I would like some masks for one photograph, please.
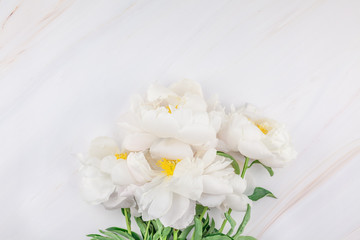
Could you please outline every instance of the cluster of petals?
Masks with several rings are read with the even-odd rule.
[[[234,172],[230,159],[217,155],[217,150],[224,149],[230,152],[237,152],[254,160],[258,160],[269,166],[282,167],[295,157],[295,153],[291,146],[288,134],[283,126],[275,121],[264,117],[253,107],[247,106],[237,109],[232,109],[229,114],[218,104],[212,105],[205,101],[200,84],[189,80],[184,80],[167,87],[156,85],[150,86],[145,97],[136,95],[132,101],[130,111],[121,118],[119,124],[126,132],[121,144],[111,138],[99,137],[92,141],[88,154],[81,158],[81,188],[84,199],[93,204],[103,204],[107,209],[130,208],[133,215],[142,216],[144,221],[159,219],[164,225],[179,229],[185,228],[193,221],[196,203],[224,212],[230,209],[244,211],[251,202],[244,193],[247,187],[246,181]]]

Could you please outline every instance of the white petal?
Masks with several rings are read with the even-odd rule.
[[[277,155],[279,159],[283,161],[285,166],[289,161],[290,161],[296,158],[297,154],[297,153],[290,144],[284,147],[279,151]]]
[[[115,191],[115,192],[112,193],[109,198],[108,201],[104,202],[103,204],[106,209],[127,208],[134,207],[136,204],[133,197],[125,196],[123,196],[121,195],[124,190],[125,192],[126,187],[117,187]]]
[[[209,167],[215,160],[216,158],[216,149],[212,148],[212,149],[207,150],[203,156],[202,159],[204,169],[205,168]]]
[[[184,79],[180,81],[172,84],[170,87],[170,89],[180,96],[186,95],[184,94],[186,93],[192,93],[196,95],[202,96],[202,90],[200,84],[194,81],[188,79]]]
[[[280,128],[278,129],[274,129],[268,133],[263,141],[270,150],[277,150],[288,144],[290,140],[289,134],[287,132],[284,128]]]
[[[95,178],[96,177],[101,177],[105,175],[97,168],[97,167],[89,165],[90,166],[82,166],[80,169],[80,173],[82,177],[91,177]]]
[[[178,139],[182,141],[190,144],[199,145],[207,144],[214,141],[216,138],[216,133],[215,131],[212,127],[208,125],[196,124],[191,124],[184,126],[179,132],[179,134]]]
[[[92,141],[90,145],[89,154],[98,158],[101,159],[106,156],[111,155],[113,155],[120,151],[119,150],[119,149],[116,142],[111,138],[107,137],[98,137]]]
[[[243,139],[239,139],[238,144],[238,149],[241,154],[252,159],[256,159],[264,163],[263,160],[267,160],[265,161],[270,162],[274,159],[274,156],[264,144],[260,141],[254,141]]]
[[[144,155],[142,152],[133,152],[128,155],[128,156],[126,161],[130,172],[134,178],[137,183],[142,184],[149,181],[153,178],[154,174],[154,173]]]
[[[138,204],[139,204],[139,208],[143,210],[143,209],[147,209],[152,200],[152,197],[151,190],[158,187],[158,185],[164,184],[164,182],[163,180],[165,177],[156,176],[151,182],[147,183],[136,189],[136,190],[134,193],[134,195]]]
[[[150,148],[151,144],[157,139],[157,137],[151,134],[139,132],[140,133],[135,133],[127,135],[124,139],[123,142],[123,146],[126,150],[131,151],[143,151],[149,148]]]
[[[206,193],[202,194],[200,200],[199,198],[199,203],[200,201],[201,205],[209,207],[217,207],[222,204],[225,199],[225,195],[219,195],[205,194]]]
[[[178,178],[172,177],[171,180],[171,184],[170,184],[172,191],[179,194],[192,200],[198,200],[200,197],[203,190],[202,180],[200,176],[195,177],[193,176],[189,175],[187,176],[183,176]]]
[[[246,211],[247,207],[247,203],[251,205],[251,200],[249,200],[247,196],[243,195],[230,194],[232,195],[226,195],[225,205],[229,208],[230,208],[236,211]]]
[[[207,105],[203,97],[202,96],[186,93],[182,99],[183,103],[181,106],[183,108],[192,109],[190,110],[197,111],[206,112],[207,110]]]
[[[135,217],[141,217],[141,214],[136,207],[131,207],[130,210],[131,215]]]
[[[169,186],[173,192],[178,193],[178,194],[193,200],[198,200],[200,197],[203,190],[202,176],[202,169],[197,166],[194,162],[187,158],[185,158],[177,164],[173,175],[169,181]]]
[[[196,212],[195,210],[196,202],[194,201],[190,201],[190,203],[188,207],[182,217],[174,223],[171,227],[175,228],[176,229],[183,229],[190,225],[194,218]]]
[[[144,130],[159,137],[164,138],[174,137],[177,135],[178,129],[179,128],[177,123],[172,115],[168,113],[166,109],[164,110],[166,111],[149,110],[151,111],[144,111],[142,115],[143,126]]]
[[[231,168],[229,167],[232,161],[232,160],[229,159],[224,157],[218,156],[216,156],[215,161],[206,167],[204,173],[209,175],[224,176],[231,174],[234,171],[232,167]]]
[[[211,125],[215,130],[217,132],[219,131],[224,118],[224,112],[212,111],[210,112],[209,113],[210,123]]]
[[[203,191],[204,193],[213,194],[229,194],[233,192],[233,190],[228,181],[224,179],[216,177],[209,175],[203,175]]]
[[[124,185],[135,184],[136,182],[129,170],[126,160],[120,159],[118,159],[118,162],[112,170],[111,175],[111,177],[114,183],[118,185]]]
[[[253,193],[256,186],[256,184],[255,180],[253,176],[250,172],[249,170],[248,172],[246,172],[245,178],[246,184],[246,188],[244,192],[242,193],[248,196],[252,194]],[[235,194],[239,194],[238,192]]]
[[[189,145],[175,139],[158,139],[160,140],[154,142],[151,146],[150,151],[152,158],[157,159],[165,158],[170,159],[183,159],[187,157],[193,157],[193,152],[190,146]]]
[[[150,216],[154,219],[159,218],[163,216],[168,212],[172,205],[173,197],[173,193],[163,188],[159,187],[156,188],[149,191],[153,192],[151,193],[152,197],[152,201],[149,206],[148,211],[149,216]]]
[[[92,204],[98,204],[107,201],[109,197],[115,189],[115,185],[114,185],[109,177],[105,175],[99,175],[101,176],[93,177],[83,177],[81,181],[81,193],[85,201],[86,201]]]
[[[173,92],[173,91],[166,87],[157,84],[153,84],[148,88],[147,95],[147,100],[151,102],[160,99],[165,99],[171,96],[176,97],[176,93]]]
[[[139,106],[134,106],[134,111],[126,113],[121,116],[119,121],[118,124],[122,129],[132,132],[137,132],[141,130],[141,122],[137,112],[139,110],[135,109]],[[140,101],[142,100],[140,96]],[[137,99],[139,98],[134,98]]]
[[[172,205],[169,211],[162,217],[161,216],[161,221],[166,227],[169,226],[173,226],[179,219],[183,217],[183,216],[186,212],[189,206],[190,202],[190,200],[177,194],[173,194],[173,198]]]
[[[230,179],[230,183],[233,188],[234,193],[237,194],[243,194],[247,187],[246,180],[242,179],[240,175],[238,175],[234,174],[232,178]],[[249,175],[248,173],[247,176]]]
[[[101,171],[105,172],[106,173],[111,174],[112,170],[118,162],[118,161],[114,155],[110,155],[102,159],[101,164],[100,162],[100,167]]]
[[[84,165],[86,165],[98,167],[100,166],[101,159],[98,158],[93,156],[89,156],[89,155],[85,157],[86,156],[81,155],[79,157],[78,155],[81,164]]]

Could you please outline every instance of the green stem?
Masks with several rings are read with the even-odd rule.
[[[208,209],[208,207],[204,207],[204,208],[200,216],[200,220],[202,220],[205,214]]]
[[[178,235],[177,237],[178,233],[179,230],[174,229],[173,234],[173,240],[177,240],[178,239]]]
[[[131,225],[130,220],[128,215],[128,211],[129,209],[127,208],[125,209],[124,210],[125,216],[127,228],[128,233],[131,235],[132,235],[131,229]]]
[[[245,177],[245,173],[248,168],[248,166],[249,158],[245,156],[245,160],[241,174],[241,178],[244,178]]]
[[[222,230],[223,232],[225,226],[227,222],[227,221],[226,217],[223,221],[220,229],[219,232],[222,233]],[[231,207],[228,211],[228,214],[231,214],[232,210]]]
[[[144,240],[147,240],[148,236],[148,234],[150,223],[152,221],[148,221],[147,223],[146,230],[144,237]]]
[[[208,207],[204,207],[204,208],[200,216],[200,220],[201,222],[205,214],[208,209]],[[195,236],[195,230],[194,230],[191,240],[193,240]]]

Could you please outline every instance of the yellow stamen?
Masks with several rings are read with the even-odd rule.
[[[267,122],[262,122],[260,123],[255,123],[256,126],[266,135],[271,129],[271,128]]]
[[[117,159],[122,159],[126,160],[128,155],[129,154],[125,152],[123,153],[119,153],[121,154],[116,153],[115,156]]]
[[[172,112],[168,104],[166,107],[168,111],[168,113],[170,113],[171,115]]]
[[[172,109],[171,111],[170,105],[168,105],[164,107],[168,110],[168,113],[172,114]],[[176,104],[175,109],[178,109],[178,105],[177,106]]]
[[[167,176],[172,176],[174,172],[176,166],[178,162],[182,161],[178,159],[176,160],[171,160],[169,159],[163,158],[157,162],[157,165],[163,169],[162,173],[163,173]]]

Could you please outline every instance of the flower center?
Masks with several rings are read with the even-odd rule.
[[[176,166],[181,160],[179,159],[175,160],[165,159],[167,158],[163,158],[157,162],[157,165],[163,169],[162,173],[163,173],[167,176],[172,176],[174,172]]]
[[[271,125],[270,127],[269,123],[265,122],[260,122],[262,123],[255,123],[255,124],[263,133],[264,134],[266,135],[271,129]]]
[[[123,153],[119,153],[121,154],[116,153],[115,156],[117,159],[118,161],[118,159],[122,159],[126,160],[128,155],[129,154],[125,152]]]
[[[172,114],[172,109],[171,111],[170,105],[168,105],[164,107],[168,110],[169,115],[170,114]],[[177,106],[176,104],[175,109],[178,109],[178,105]]]

